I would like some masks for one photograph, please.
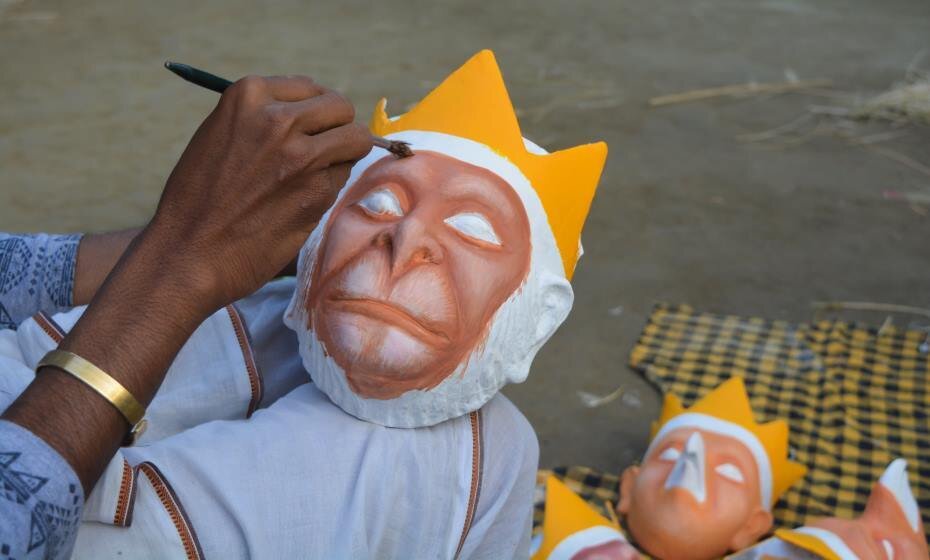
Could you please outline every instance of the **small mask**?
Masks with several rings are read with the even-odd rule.
[[[741,378],[733,377],[686,410],[675,395],[666,396],[660,419],[654,426],[653,438],[640,466],[630,467],[622,474],[618,512],[623,515],[634,542],[642,549],[655,557],[679,560],[710,560],[749,546],[770,530],[773,522],[771,508],[784,491],[807,472],[803,466],[788,460],[788,427],[782,420],[757,425]]]
[[[906,470],[907,464],[904,459],[896,459],[888,467],[874,487],[862,515],[856,519],[824,518],[813,521],[807,526],[793,530],[780,530],[776,532],[776,538],[825,560],[925,560],[930,556],[918,505],[911,491]]]
[[[532,560],[634,560],[641,557],[628,542],[615,522],[606,519],[555,477],[550,476],[546,482],[546,501],[543,531],[536,550],[532,551]]]

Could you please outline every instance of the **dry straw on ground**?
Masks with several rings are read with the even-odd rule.
[[[908,67],[903,80],[886,91],[863,99],[861,95],[832,88],[828,79],[800,80],[793,70],[786,70],[784,82],[762,84],[753,82],[693,90],[655,97],[648,101],[651,108],[716,99],[793,93],[822,98],[822,103],[809,105],[804,113],[791,121],[770,129],[738,136],[739,141],[761,144],[771,149],[782,149],[803,144],[816,138],[827,136],[843,140],[849,144],[888,159],[930,178],[930,162],[924,162],[891,147],[891,142],[907,135],[913,126],[930,125],[930,70],[920,70],[920,62],[930,54],[930,50],[918,54]],[[884,198],[904,200],[914,212],[922,216],[930,215],[930,192],[923,190],[914,192],[885,191]]]
[[[904,81],[896,85],[889,90],[861,104],[850,113],[853,118],[870,119],[880,119],[893,121],[916,122],[930,125],[930,70],[922,70],[917,67],[921,61],[928,54],[926,51],[919,54],[908,67]]]
[[[877,118],[895,121],[900,120],[930,124],[930,78],[923,81],[902,84],[864,103],[852,112],[853,118]]]

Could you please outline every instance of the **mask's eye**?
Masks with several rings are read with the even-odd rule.
[[[381,216],[393,216],[400,217],[404,214],[400,204],[394,193],[388,189],[380,189],[371,192],[362,199],[357,204],[371,214]]]
[[[499,246],[501,243],[495,231],[487,219],[479,213],[460,213],[444,220],[446,224],[468,237]]]
[[[669,447],[662,452],[659,456],[660,460],[673,462],[678,460],[681,454],[679,450],[673,447]]]
[[[715,468],[715,472],[723,477],[735,482],[740,483],[744,482],[743,472],[735,465],[731,463],[726,463],[719,465]]]

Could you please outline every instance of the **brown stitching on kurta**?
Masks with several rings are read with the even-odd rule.
[[[202,560],[203,554],[200,545],[193,527],[190,523],[182,506],[170,485],[155,465],[146,461],[137,466],[137,470],[146,475],[175,526],[185,550],[188,560]]]
[[[39,327],[57,344],[61,342],[65,335],[63,329],[58,325],[44,312],[38,312],[33,318]]]
[[[477,457],[478,465],[477,481],[474,499],[472,522],[477,512],[477,506],[480,500],[480,497],[483,484],[483,468],[484,448],[483,425],[483,417],[480,410],[476,413],[476,419],[478,426],[476,430],[478,438],[478,453]]]
[[[114,524],[120,526],[129,526],[129,514],[130,499],[134,494],[134,473],[127,461],[123,460],[123,466],[121,482],[114,517]]]
[[[233,305],[228,305],[226,309],[230,317],[236,336],[238,342],[240,346],[248,375],[251,392],[251,399],[246,412],[246,418],[250,417],[258,407],[263,397],[263,382],[254,358],[246,328],[239,312]]]
[[[469,501],[466,513],[466,518],[456,551],[455,558],[459,557],[472,524],[476,513],[483,471],[483,448],[481,424],[481,415],[480,410],[470,413],[469,418],[472,434],[473,441],[472,450],[472,468],[471,483],[469,495]]]

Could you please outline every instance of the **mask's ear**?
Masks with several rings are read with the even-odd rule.
[[[573,301],[573,291],[571,285],[565,278],[547,272],[541,274],[540,283],[541,287],[540,302],[540,313],[536,321],[534,343],[541,347],[552,335],[566,318],[571,309]]]
[[[729,546],[731,551],[738,551],[746,548],[754,544],[764,535],[770,530],[773,524],[773,518],[772,513],[760,508],[751,514],[741,529],[731,538]]]
[[[633,465],[624,470],[621,476],[620,487],[620,494],[616,508],[619,515],[625,515],[629,513],[632,503],[632,493],[636,478],[638,477],[640,470],[639,466]]]

